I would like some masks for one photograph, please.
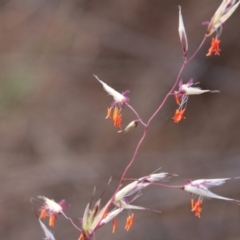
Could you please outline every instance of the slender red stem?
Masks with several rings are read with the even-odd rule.
[[[172,95],[173,90],[174,90],[178,83],[180,77],[184,69],[187,64],[187,63],[185,60],[180,70],[176,80],[170,91],[169,91],[165,97],[162,102],[157,109],[149,119],[147,123],[147,125],[148,127],[150,123],[157,114],[161,109],[167,100],[170,95]]]
[[[130,104],[126,103],[126,104],[134,113],[137,117],[139,121],[142,125],[146,127],[146,124],[143,122],[138,113]]]
[[[147,133],[147,127],[145,127],[143,134],[139,142],[138,143],[133,155],[132,159],[131,159],[126,168],[125,168],[123,173],[120,179],[118,188],[117,188],[116,192],[117,192],[121,185],[126,174],[128,170],[131,166],[133,163],[135,159],[139,149],[143,141],[144,140]]]
[[[66,214],[62,212],[61,214],[68,220],[69,220],[74,227],[79,231],[82,232],[82,230],[75,224],[71,218],[66,215],[64,215]]]
[[[158,113],[162,108],[166,102],[169,96],[171,96],[174,90],[178,83],[182,73],[186,66],[196,55],[199,51],[203,45],[206,39],[206,37],[205,35],[202,41],[199,46],[193,54],[188,60],[185,58],[184,57],[184,61],[179,71],[178,75],[174,84],[171,89],[167,94],[157,109],[149,119],[146,124],[144,130],[143,134],[137,145],[133,155],[130,161],[124,170],[120,179],[119,184],[115,192],[110,201],[110,204],[113,200],[115,195],[120,188],[124,179],[125,176],[128,170],[131,166],[133,163],[135,159],[139,149],[142,143],[146,136],[148,128],[151,122]],[[139,119],[141,119],[139,116],[139,115],[136,110],[129,105],[128,106],[136,115]]]
[[[205,41],[207,38],[206,36],[205,36],[199,46],[190,58],[187,60],[187,64],[194,58],[199,51],[203,45]]]

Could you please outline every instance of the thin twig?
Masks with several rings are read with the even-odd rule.
[[[146,127],[146,124],[143,122],[138,113],[129,103],[126,103],[126,104],[134,113],[137,117],[140,123],[145,127]]]

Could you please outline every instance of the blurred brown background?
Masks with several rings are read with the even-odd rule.
[[[43,234],[31,208],[29,198],[43,195],[58,201],[63,198],[73,206],[65,212],[77,222],[77,218],[82,216],[85,207],[91,196],[93,188],[97,187],[97,198],[112,175],[113,180],[103,199],[105,201],[111,196],[125,167],[131,158],[134,150],[143,130],[142,126],[127,134],[119,134],[109,120],[105,120],[106,109],[112,101],[93,76],[94,74],[119,91],[130,90],[131,103],[137,110],[145,121],[150,117],[174,82],[182,62],[182,54],[178,33],[178,5],[181,5],[191,53],[195,50],[202,39],[206,29],[201,23],[210,19],[220,3],[220,0],[187,0],[183,1],[155,0],[110,1],[76,0],[20,0],[1,0],[0,5],[0,143],[1,214],[0,240],[31,239],[42,239]],[[170,184],[185,184],[185,179],[214,178],[240,176],[240,130],[239,126],[240,110],[240,73],[239,69],[240,57],[239,8],[225,25],[221,40],[221,57],[205,57],[210,44],[210,38],[193,61],[184,72],[182,77],[186,81],[192,78],[204,89],[219,89],[222,94],[208,94],[190,97],[186,114],[186,120],[174,125],[172,118],[176,105],[173,98],[167,101],[166,105],[153,121],[134,164],[127,174],[128,177],[140,177],[148,174],[161,166],[163,171],[179,174]],[[151,186],[135,203],[139,205],[161,210],[162,214],[147,212],[136,212],[136,222],[129,232],[124,232],[124,223],[128,212],[122,213],[118,218],[118,231],[112,235],[110,224],[97,231],[96,239],[136,239],[167,240],[196,239],[212,240],[227,239],[235,240],[240,239],[240,207],[234,204],[213,199],[204,201],[203,210],[201,219],[196,218],[190,211],[190,198],[188,194],[179,190]],[[79,233],[66,221],[60,217],[54,230],[56,239],[78,239]],[[225,196],[240,199],[239,181],[234,181],[212,191]],[[126,125],[136,117],[127,107],[123,112],[123,125]],[[41,204],[35,201],[35,209],[39,208]]]

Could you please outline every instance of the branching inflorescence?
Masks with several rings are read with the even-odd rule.
[[[111,221],[113,227],[112,232],[115,232],[117,227],[116,217],[125,210],[152,210],[146,207],[133,205],[133,202],[142,195],[142,190],[151,185],[158,185],[164,187],[169,187],[183,190],[187,192],[192,196],[191,201],[191,210],[199,218],[202,210],[203,197],[205,197],[224,200],[240,204],[239,200],[229,198],[220,196],[210,191],[209,188],[221,185],[227,181],[235,178],[204,179],[191,181],[190,180],[184,185],[174,186],[161,183],[162,181],[178,175],[167,173],[158,173],[156,172],[134,180],[126,186],[122,186],[127,172],[135,160],[139,149],[146,136],[150,123],[163,107],[169,97],[174,97],[178,106],[172,118],[175,123],[179,123],[185,116],[187,103],[189,96],[212,92],[220,92],[217,90],[202,90],[201,88],[195,87],[196,83],[191,79],[187,82],[181,81],[181,74],[188,64],[194,58],[208,38],[215,33],[215,37],[212,36],[211,45],[206,56],[220,55],[220,36],[223,29],[223,23],[230,17],[240,4],[240,1],[232,0],[223,0],[221,4],[209,22],[205,22],[207,28],[205,36],[196,51],[188,58],[188,42],[180,5],[179,8],[179,28],[178,28],[184,59],[175,82],[158,107],[145,124],[141,118],[139,113],[130,104],[130,100],[126,95],[129,91],[120,93],[111,87],[94,75],[94,76],[109,95],[113,97],[113,102],[107,110],[107,118],[111,119],[114,125],[118,130],[119,133],[126,133],[136,128],[140,122],[144,128],[143,133],[136,147],[132,157],[122,174],[117,188],[111,197],[103,207],[101,207],[101,197],[93,206],[92,200],[87,205],[81,220],[81,224],[75,224],[71,218],[67,217],[64,211],[70,206],[63,200],[58,203],[45,197],[39,197],[44,201],[39,218],[40,225],[45,235],[45,239],[53,240],[55,238],[51,231],[45,225],[41,220],[49,216],[49,226],[53,228],[58,215],[62,215],[71,222],[71,223],[80,233],[79,240],[88,240],[93,239],[97,230]],[[125,107],[127,107],[137,116],[122,130],[122,116]],[[125,229],[129,230],[134,221],[134,213],[128,212]]]

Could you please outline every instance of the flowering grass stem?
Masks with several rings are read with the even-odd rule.
[[[113,200],[115,195],[118,191],[122,185],[122,183],[124,179],[127,172],[132,165],[135,159],[139,149],[145,138],[146,137],[148,128],[151,122],[158,113],[162,108],[166,102],[169,96],[171,96],[179,81],[182,73],[184,70],[187,64],[191,62],[191,61],[196,55],[199,51],[203,45],[206,39],[206,36],[205,36],[199,46],[193,54],[188,60],[185,58],[184,57],[184,61],[180,69],[176,79],[175,82],[170,90],[164,98],[163,100],[157,109],[152,115],[147,122],[147,124],[143,123],[139,115],[136,110],[127,103],[126,104],[135,114],[143,125],[145,126],[143,134],[136,147],[132,157],[130,161],[124,170],[120,179],[118,187],[117,187],[113,196],[110,201],[110,204]],[[177,186],[175,187],[179,187],[181,186]]]

